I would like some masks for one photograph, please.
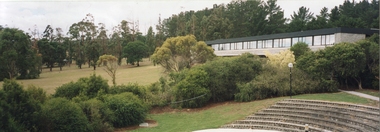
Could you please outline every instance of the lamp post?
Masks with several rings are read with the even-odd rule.
[[[291,83],[292,79],[291,80],[292,75],[291,77],[292,74],[291,69],[293,68],[293,64],[292,63],[288,63],[288,66],[290,70],[290,84],[289,82],[290,86],[289,84],[290,88],[290,98],[292,98],[292,87]]]

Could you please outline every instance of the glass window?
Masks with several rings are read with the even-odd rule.
[[[273,48],[278,48],[279,47],[280,39],[274,39],[273,42]]]
[[[230,51],[231,50],[235,50],[236,48],[236,43],[230,43],[231,47]]]
[[[258,41],[257,42],[258,49],[262,49],[263,47],[263,41],[260,40]]]
[[[243,45],[242,42],[238,42],[237,44],[236,42],[236,48],[237,50],[241,50]]]
[[[213,44],[212,47],[215,51],[218,51],[219,49],[219,44]]]
[[[251,41],[250,45],[250,49],[256,49],[257,48],[256,45],[257,41]]]
[[[305,37],[304,42],[310,46],[311,44],[312,46],[312,37],[311,36],[309,37]]]
[[[241,49],[248,49],[249,43],[251,42],[243,42],[243,48]]]
[[[314,46],[321,46],[322,44],[321,39],[323,38],[320,36],[314,36]]]
[[[326,43],[326,37],[327,36],[323,35],[321,37],[321,45],[325,45]]]
[[[286,38],[284,39],[283,40],[283,46],[286,47],[290,47],[291,45],[291,38]]]
[[[296,38],[292,38],[292,45],[293,45],[299,41],[297,36]]]
[[[267,40],[267,48],[273,48],[273,40]]]
[[[230,50],[230,44],[228,42],[227,44],[223,44],[222,50]]]
[[[330,39],[329,44],[332,45],[335,43],[335,36],[336,35],[332,34],[328,36],[330,36]]]

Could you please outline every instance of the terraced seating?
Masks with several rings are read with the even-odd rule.
[[[290,99],[288,99],[278,102],[274,105],[255,114],[248,116],[243,120],[239,120],[227,125],[222,126],[223,128],[252,129],[277,130],[278,131],[304,131],[305,127],[305,123],[309,125],[309,131],[334,131],[343,132],[352,131],[359,132],[376,132],[380,131],[379,118],[380,120],[379,108],[361,105],[323,101]]]

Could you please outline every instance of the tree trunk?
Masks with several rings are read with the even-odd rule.
[[[96,70],[96,65],[93,65],[94,70]]]
[[[355,80],[358,84],[359,89],[363,89],[362,86],[362,82],[360,77],[358,78],[354,78]]]
[[[49,69],[50,67],[50,72],[52,72],[53,64],[50,64]]]
[[[139,66],[139,61],[137,61],[137,66]]]
[[[62,71],[62,66],[60,66],[60,71]]]

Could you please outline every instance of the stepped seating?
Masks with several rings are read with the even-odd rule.
[[[349,132],[376,132],[380,131],[380,125],[379,118],[380,120],[379,108],[361,105],[323,101],[290,99],[286,99],[275,104],[270,107],[252,115],[248,116],[243,120],[239,120],[227,125],[222,126],[222,128],[249,129],[278,130],[277,131],[305,131],[305,124],[308,124],[309,131],[323,132],[328,131]]]

